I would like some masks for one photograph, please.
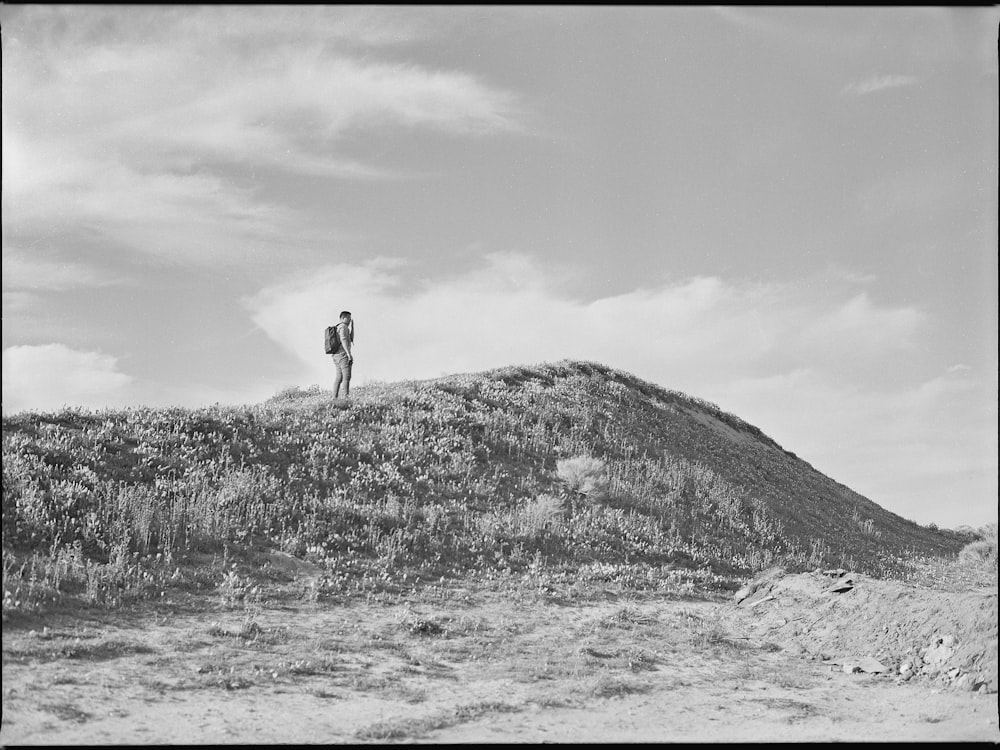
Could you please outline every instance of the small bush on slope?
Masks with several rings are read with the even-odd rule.
[[[565,486],[568,492],[595,501],[606,498],[609,485],[604,462],[599,459],[588,456],[579,456],[573,458],[563,459],[556,461],[556,475]]]
[[[959,560],[965,564],[990,566],[996,568],[998,564],[998,553],[997,524],[991,524],[979,530],[977,534],[978,538],[964,546],[959,553]]]

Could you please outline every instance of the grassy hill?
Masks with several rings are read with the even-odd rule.
[[[434,578],[545,570],[562,576],[597,577],[645,587],[680,581],[723,586],[771,565],[854,568],[875,575],[897,575],[914,556],[954,556],[969,539],[954,532],[926,528],[901,518],[815,470],[753,426],[711,404],[596,363],[567,362],[358,388],[349,401],[335,401],[327,391],[290,389],[261,404],[235,408],[106,410],[14,415],[3,419],[3,552],[5,613],[70,596],[111,603],[180,586],[215,586],[221,569],[199,577],[189,563],[205,556],[275,548],[323,567],[328,590],[360,590]]]

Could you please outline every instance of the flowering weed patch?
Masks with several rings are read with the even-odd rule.
[[[318,388],[286,390],[261,405],[199,409],[64,410],[54,414],[25,413],[3,418],[3,612],[28,610],[67,596],[104,604],[162,596],[167,589],[192,582],[185,560],[251,545],[284,551],[323,568],[324,576],[310,585],[314,598],[407,588],[439,578],[499,572],[588,577],[600,568],[619,584],[649,587],[702,570],[687,581],[733,580],[778,562],[794,567],[842,565],[877,572],[902,555],[956,554],[964,540],[902,520],[813,470],[751,426],[710,404],[593,363],[560,363],[356,389],[347,403]],[[222,599],[233,605],[253,586],[225,571],[212,577]]]

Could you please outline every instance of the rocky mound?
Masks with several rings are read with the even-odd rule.
[[[780,569],[771,569],[735,594],[734,605],[752,616],[750,626],[757,636],[842,668],[847,672],[861,671],[889,675],[901,681],[913,679],[928,680],[953,689],[997,693],[998,683],[998,599],[996,586],[953,592],[870,578],[841,569],[789,575]]]

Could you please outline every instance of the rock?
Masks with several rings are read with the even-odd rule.
[[[757,580],[740,589],[734,596],[734,602],[738,605],[749,599],[759,592],[766,596],[770,591],[771,587],[767,581],[763,581]]]
[[[876,674],[881,673],[887,673],[891,671],[889,667],[887,667],[878,660],[870,656],[851,659],[832,659],[828,660],[828,664],[835,665],[840,664],[845,673],[850,674],[861,672]]]
[[[737,605],[741,603],[754,593],[756,590],[752,583],[738,590],[734,595],[734,600]]]
[[[765,595],[769,593],[773,588],[776,581],[785,576],[785,570],[779,566],[775,566],[760,574],[752,581],[734,594],[734,601],[738,605],[756,593],[761,592]]]
[[[859,669],[867,673],[885,673],[889,671],[889,668],[873,657],[867,656],[858,661],[858,665]]]
[[[958,690],[969,692],[974,691],[979,683],[976,680],[972,674],[966,673],[958,677],[953,686]]]
[[[913,668],[911,662],[903,662],[899,668],[899,674],[904,675],[911,672]]]
[[[826,593],[843,593],[852,589],[855,587],[855,580],[853,575],[845,575],[839,579],[826,589]]]
[[[954,641],[953,637],[949,636],[943,638],[939,639],[937,643],[924,649],[922,653],[922,657],[924,662],[924,670],[933,669],[940,667],[953,655],[953,649],[951,645]]]

